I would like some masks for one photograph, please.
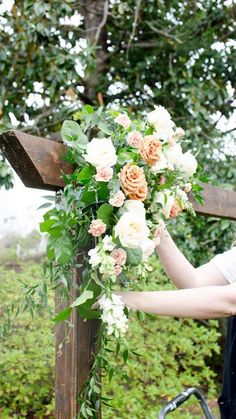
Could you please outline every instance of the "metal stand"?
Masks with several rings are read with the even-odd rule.
[[[177,408],[183,403],[190,398],[190,396],[194,395],[198,400],[200,404],[205,415],[206,419],[214,419],[204,397],[200,391],[198,389],[194,388],[189,388],[182,392],[165,405],[161,410],[159,414],[158,419],[162,419],[166,417],[167,414],[173,411]]]

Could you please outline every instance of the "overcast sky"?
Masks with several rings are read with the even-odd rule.
[[[0,189],[0,238],[9,233],[18,233],[21,235],[26,235],[34,229],[39,229],[39,223],[42,219],[45,209],[40,210],[36,209],[41,205],[47,201],[41,197],[52,194],[53,193],[47,191],[28,188],[25,187],[17,175],[15,174],[14,188],[8,191],[4,189]]]

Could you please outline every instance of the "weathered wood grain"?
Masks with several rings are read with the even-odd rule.
[[[56,353],[55,376],[55,419],[70,419],[75,418],[79,408],[77,401],[79,392],[83,384],[88,377],[89,372],[92,365],[93,355],[96,350],[95,343],[99,325],[99,321],[95,320],[85,320],[78,316],[76,309],[73,309],[70,321],[73,326],[69,328],[66,322],[62,322],[56,325],[55,338]],[[59,291],[56,291],[56,307],[58,312],[64,309],[69,305],[68,300],[66,303],[61,299]],[[74,273],[74,282],[79,285],[81,275],[77,269]],[[75,300],[77,296],[75,287],[71,292],[71,302]]]
[[[3,152],[13,168],[21,179],[25,186],[39,189],[52,190],[57,190],[63,187],[64,183],[62,177],[62,172],[69,173],[72,171],[72,166],[66,162],[62,157],[66,155],[67,148],[64,144],[31,135],[18,131],[6,131],[0,135],[0,148]]]
[[[212,216],[234,220],[236,220],[236,192],[234,191],[227,190],[207,184],[201,183],[204,189],[201,193],[205,201],[203,206],[196,201],[191,193],[189,195],[189,199],[193,206],[193,207],[197,213],[202,214],[206,216]]]

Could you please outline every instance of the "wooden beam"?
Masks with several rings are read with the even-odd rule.
[[[236,220],[236,192],[234,191],[227,190],[207,184],[201,183],[204,189],[201,193],[205,201],[203,206],[196,201],[191,193],[189,195],[189,199],[192,204],[195,211],[200,214],[207,216],[211,216],[230,219],[232,220]]]
[[[17,174],[18,174],[25,186],[33,188],[51,190],[55,191],[64,186],[64,183],[61,177],[63,172],[68,173],[72,173],[73,167],[63,159],[67,151],[67,147],[61,143],[27,134],[19,131],[6,131],[0,135],[0,148]]]
[[[69,327],[66,322],[62,322],[56,325],[55,340],[56,353],[55,374],[55,419],[68,419],[77,417],[79,407],[77,402],[79,393],[84,383],[88,378],[89,372],[92,366],[93,360],[93,356],[96,351],[95,345],[99,324],[98,320],[85,320],[78,316],[76,309],[73,309],[70,322],[73,327]],[[56,307],[57,313],[67,307],[69,303],[62,300],[59,291],[56,291]],[[80,285],[81,274],[77,268],[74,273],[74,284]],[[74,286],[71,292],[71,302],[75,300],[77,296],[77,291]]]
[[[73,166],[63,160],[63,156],[66,154],[67,148],[64,144],[42,138],[37,137],[18,131],[7,131],[0,135],[0,146],[13,168],[21,178],[25,186],[50,190],[57,190],[65,185],[61,177],[61,172],[70,173],[74,170]],[[236,219],[236,192],[226,190],[207,184],[202,184],[205,190],[201,191],[206,203],[203,206],[196,202],[190,192],[189,197],[196,212],[200,214],[231,219]]]

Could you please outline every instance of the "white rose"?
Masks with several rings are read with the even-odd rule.
[[[167,219],[168,217],[169,219],[170,212],[175,200],[174,196],[172,195],[170,191],[166,190],[168,191],[162,192],[156,192],[154,196],[154,200],[152,205],[151,208],[154,211],[156,211],[156,207],[155,205],[156,203],[160,203],[162,206],[161,211]]]
[[[154,252],[155,246],[155,245],[154,241],[148,238],[144,240],[143,241],[140,246],[142,251],[142,261],[146,261],[150,255]]]
[[[123,214],[118,222],[115,227],[115,236],[118,237],[123,247],[134,248],[140,247],[142,241],[148,238],[150,231],[146,224],[146,220],[142,214],[130,211]]]
[[[145,217],[146,211],[143,202],[136,200],[126,200],[124,206],[125,210],[127,210],[129,212],[136,212],[138,214],[143,215],[141,216]]]
[[[84,155],[84,159],[91,164],[96,167],[103,166],[110,167],[116,164],[117,159],[115,147],[114,147],[111,139],[109,138],[93,138],[88,144],[86,150],[86,154]]]
[[[154,127],[157,132],[160,131],[162,136],[168,137],[169,136],[173,135],[173,128],[175,125],[171,118],[170,114],[169,113],[164,107],[160,106],[156,106],[154,111],[148,113],[147,118],[150,125],[154,126]],[[166,139],[168,138],[164,138],[162,139]]]
[[[196,172],[198,163],[197,162],[196,158],[192,155],[190,151],[184,153],[181,158],[180,161],[180,169],[182,169],[184,173],[186,173],[189,177],[193,175]]]
[[[162,152],[160,155],[160,160],[151,167],[151,170],[155,173],[159,171],[164,170],[168,165],[167,160],[164,154]]]
[[[168,147],[164,152],[165,156],[167,160],[168,164],[172,165],[176,167],[179,167],[179,164],[183,154],[182,149],[180,144],[175,144],[175,145]]]
[[[104,251],[112,251],[115,247],[115,245],[112,240],[112,236],[107,235],[103,238],[102,242],[103,240],[103,247]]]
[[[177,127],[175,131],[174,136],[176,139],[180,139],[180,138],[184,137],[185,133],[185,132],[181,127]]]
[[[98,249],[97,247],[93,249],[91,249],[88,253],[89,258],[90,256],[89,263],[94,267],[98,265],[102,262],[102,260],[101,255],[100,257],[98,253]]]
[[[186,202],[188,201],[188,197],[185,191],[179,188],[178,187],[176,191],[178,196],[181,200],[181,201]]]

